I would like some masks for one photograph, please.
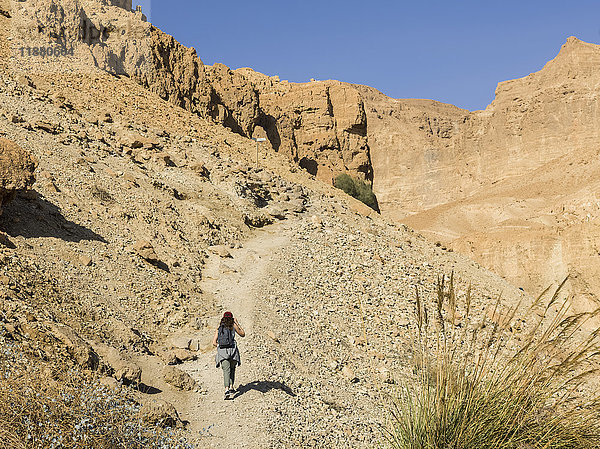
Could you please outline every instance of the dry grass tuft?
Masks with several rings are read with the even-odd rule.
[[[587,449],[600,447],[600,402],[587,381],[598,372],[596,363],[600,350],[598,343],[599,330],[588,332],[584,331],[599,312],[569,314],[569,301],[560,299],[562,284],[543,306],[548,290],[529,307],[519,305],[502,311],[499,300],[479,317],[473,313],[470,287],[459,307],[453,276],[447,281],[443,275],[438,281],[437,296],[433,307],[428,307],[417,292],[416,320],[413,327],[415,344],[413,350],[414,374],[401,383],[399,394],[392,407],[391,425],[386,437],[390,447],[400,449],[538,449]]]

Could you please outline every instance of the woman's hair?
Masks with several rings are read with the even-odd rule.
[[[233,329],[234,323],[234,318],[229,316],[225,316],[221,319],[220,326],[225,326],[231,329]]]

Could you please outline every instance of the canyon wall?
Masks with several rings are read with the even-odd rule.
[[[374,187],[383,214],[402,221],[442,244],[468,255],[482,264],[529,291],[537,292],[570,274],[569,286],[583,308],[595,307],[600,287],[597,274],[600,258],[599,252],[600,182],[598,156],[600,149],[600,117],[598,106],[600,95],[600,47],[569,37],[556,58],[546,64],[542,70],[520,79],[499,83],[494,101],[483,111],[467,112],[451,106],[424,100],[393,100],[364,88],[369,127],[369,139],[374,171]]]
[[[535,169],[569,152],[584,150],[597,145],[599,136],[598,93],[600,53],[597,46],[570,37],[557,56],[540,71],[523,78],[500,83],[496,91],[496,98],[485,110],[472,112],[429,100],[398,100],[389,98],[371,88],[358,86],[366,103],[368,122],[368,136],[375,175],[374,187],[383,213],[397,219],[470,195],[482,187]]]
[[[119,76],[129,76],[160,97],[203,117],[209,117],[247,138],[259,133],[268,138],[270,149],[282,152],[318,178],[331,183],[338,174],[346,172],[359,179],[372,181],[372,174],[367,136],[367,124],[362,98],[352,86],[335,81],[293,84],[246,69],[234,71],[221,64],[206,67],[193,49],[186,47],[144,20],[142,14],[130,12],[131,2],[115,0],[39,0],[26,3],[15,12],[13,22],[19,25],[14,37],[24,46],[45,45],[52,42],[74,49],[72,57],[42,61],[16,55],[15,68],[29,73],[42,70],[104,70]]]

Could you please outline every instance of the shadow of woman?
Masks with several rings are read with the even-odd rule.
[[[278,390],[282,391],[290,396],[295,397],[296,395],[290,387],[281,382],[265,381],[254,381],[244,385],[240,385],[236,392],[235,396],[232,398],[234,399],[240,396],[249,391],[253,390],[258,391],[264,394],[272,390]]]

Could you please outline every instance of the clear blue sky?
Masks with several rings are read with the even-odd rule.
[[[206,64],[221,62],[233,68],[251,67],[258,71],[292,81],[304,82],[310,79],[334,79],[373,86],[390,96],[398,98],[430,98],[473,110],[484,108],[492,99],[498,81],[521,77],[539,69],[556,55],[568,36],[573,35],[587,42],[600,43],[600,0],[557,1],[553,0],[459,1],[372,1],[306,0],[297,2],[266,0],[262,1],[139,0],[154,24],[187,46],[193,46]]]

